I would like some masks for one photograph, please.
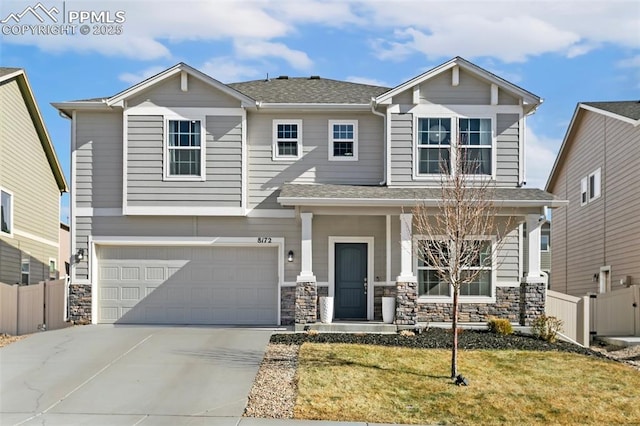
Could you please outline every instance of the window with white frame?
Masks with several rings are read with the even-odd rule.
[[[549,248],[550,240],[549,235],[545,235],[543,233],[540,237],[540,247],[541,251],[546,252],[550,251],[549,250]]]
[[[57,277],[57,267],[56,263],[57,263],[55,259],[50,259],[49,262],[49,279],[51,280],[55,280]]]
[[[581,205],[585,205],[597,199],[601,196],[601,170],[599,167],[597,170],[585,177],[581,179],[580,187],[581,193],[580,200],[581,198]]]
[[[0,190],[0,232],[8,234],[13,234],[13,195],[9,192],[4,190]]]
[[[492,175],[493,139],[493,126],[491,118],[453,118],[419,117],[417,123],[417,176],[437,175],[443,172],[448,173],[456,151],[450,150],[457,140],[461,149],[463,173],[473,175]]]
[[[273,120],[273,160],[290,160],[300,158],[302,151],[302,120]]]
[[[488,240],[469,240],[469,244],[473,245],[478,250],[463,269],[462,273],[468,276],[473,274],[475,277],[472,282],[460,286],[460,296],[471,296],[492,297],[492,270],[493,266],[492,255],[492,242]],[[432,297],[450,297],[454,292],[449,282],[443,280],[434,264],[429,259],[429,255],[423,255],[425,261],[418,259],[418,274],[419,296]],[[448,250],[446,241],[431,241],[423,240],[418,243],[423,245],[420,251],[429,250],[435,258],[447,256]]]
[[[22,258],[21,263],[21,284],[26,285],[28,285],[30,281],[30,257],[26,256]]]
[[[203,168],[202,120],[170,119],[167,122],[167,154],[166,177],[171,178],[184,179],[203,178],[204,166]]]
[[[346,161],[357,161],[358,157],[358,126],[356,121],[329,120],[329,160]]]
[[[446,172],[450,169],[451,127],[451,118],[418,118],[417,145],[418,149],[417,158],[418,163],[417,167],[419,175],[435,175],[440,174],[443,170]]]

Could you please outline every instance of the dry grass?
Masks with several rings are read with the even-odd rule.
[[[0,333],[0,347],[3,347],[20,340],[26,337],[27,336],[15,336],[2,333]]]
[[[458,370],[470,380],[470,387],[456,387],[448,376],[451,351],[340,344],[306,344],[300,349],[298,373],[298,395],[294,412],[294,418],[385,423],[444,424],[640,424],[640,406],[639,402],[640,374],[631,368],[612,361],[568,353],[524,351],[460,351]]]

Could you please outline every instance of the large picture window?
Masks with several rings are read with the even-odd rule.
[[[8,234],[12,234],[13,230],[13,198],[12,194],[4,190],[0,190],[0,232]]]
[[[464,265],[462,273],[467,276],[476,275],[473,281],[460,287],[460,296],[473,296],[492,297],[492,243],[488,240],[470,240],[469,244],[474,246],[477,250],[474,256]],[[426,250],[430,251],[434,258],[446,259],[448,255],[448,242],[423,240],[418,243],[422,246],[419,250],[424,254],[425,261],[419,259],[417,268],[418,272],[419,295],[430,297],[452,297],[453,289],[449,282],[443,280],[433,262],[427,260]]]
[[[300,158],[302,149],[302,120],[274,120],[273,125],[273,160],[288,160]]]
[[[417,176],[432,176],[450,172],[452,162],[457,151],[451,149],[457,143],[460,147],[460,155],[462,155],[462,172],[471,175],[492,175],[493,137],[492,120],[488,118],[446,118],[422,117],[417,119]]]
[[[167,145],[168,153],[168,168],[167,173],[168,177],[196,177],[200,178],[202,175],[202,163],[201,120],[168,120],[167,127],[168,125]]]

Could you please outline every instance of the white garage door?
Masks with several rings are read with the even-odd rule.
[[[98,248],[98,323],[183,324],[277,324],[278,266],[277,248],[271,247],[124,247],[103,246]]]

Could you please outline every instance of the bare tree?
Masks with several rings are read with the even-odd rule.
[[[449,285],[453,292],[452,319],[452,337],[451,378],[457,377],[459,297],[461,289],[474,283],[479,286],[478,280],[485,274],[491,274],[492,260],[501,240],[496,220],[495,193],[493,183],[489,178],[478,173],[483,165],[468,145],[456,143],[451,146],[451,160],[440,158],[441,194],[435,206],[427,206],[425,202],[419,202],[413,210],[415,232],[423,238],[414,245],[414,251],[421,265],[425,267],[422,279],[423,284],[427,290],[448,294]],[[488,236],[495,236],[493,242]],[[499,228],[509,229],[508,225]]]

